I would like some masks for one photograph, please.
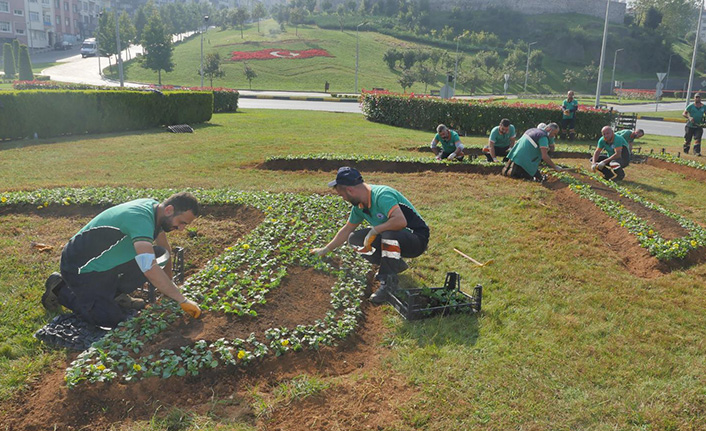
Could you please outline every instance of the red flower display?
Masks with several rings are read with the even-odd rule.
[[[247,52],[239,51],[233,51],[231,59],[233,61],[258,60],[281,59],[297,59],[317,57],[333,57],[326,50],[320,49],[313,49],[298,51],[293,51],[282,49],[262,49],[264,50]]]

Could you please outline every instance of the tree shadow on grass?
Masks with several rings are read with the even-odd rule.
[[[673,191],[650,185],[639,182],[633,181],[624,181],[623,184],[625,186],[629,186],[639,190],[643,190],[651,192],[654,192],[669,196],[676,196],[676,193]]]

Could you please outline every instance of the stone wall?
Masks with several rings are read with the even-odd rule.
[[[575,13],[593,16],[603,19],[605,18],[606,0],[430,0],[431,9],[450,10],[456,6],[463,10],[482,10],[490,8],[507,9],[526,14],[565,13]],[[613,23],[623,23],[626,8],[626,4],[615,1],[611,1],[609,13],[609,21]]]

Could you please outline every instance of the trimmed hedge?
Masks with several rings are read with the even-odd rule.
[[[81,91],[60,90],[48,91],[29,90],[24,91],[0,92],[0,139],[24,138],[36,134],[42,138],[72,134],[117,132],[151,128],[165,125],[202,123],[211,120],[213,108],[213,94],[209,92],[176,91],[172,92],[116,91],[103,91],[99,90]]]
[[[462,134],[488,135],[493,127],[497,126],[502,118],[509,118],[519,134],[541,122],[560,122],[562,114],[557,104],[535,105],[492,103],[474,100],[466,100],[456,99],[446,100],[424,96],[387,94],[381,93],[362,93],[361,98],[362,111],[368,120],[375,122],[401,127],[434,131],[438,124],[442,123]],[[578,136],[589,139],[599,138],[602,126],[613,124],[616,115],[611,111],[581,106],[577,114],[576,131]]]

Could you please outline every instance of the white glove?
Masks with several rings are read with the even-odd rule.
[[[317,248],[311,249],[310,253],[312,254],[316,254],[318,256],[322,256],[326,255],[329,251],[327,247],[323,247],[321,248]]]
[[[455,153],[452,152],[452,153],[448,155],[450,156],[447,156],[447,160],[454,160],[456,157]]]
[[[442,159],[442,154],[441,152],[436,155],[436,160],[441,161]]]
[[[364,239],[363,244],[363,248],[367,250],[369,250],[372,248],[372,244],[375,240],[378,234],[378,233],[375,228],[376,227],[371,227],[369,231]]]
[[[564,168],[560,166],[557,165],[555,168],[555,171],[560,172],[564,170]]]
[[[600,169],[604,168],[606,165],[606,161],[604,160],[602,161],[597,164],[597,168]]]
[[[596,168],[597,168],[597,164],[593,163],[591,165],[591,171],[595,172]]]

